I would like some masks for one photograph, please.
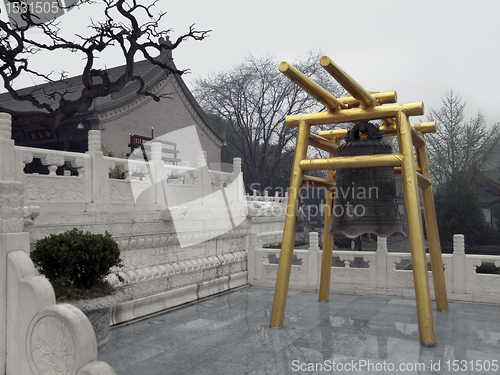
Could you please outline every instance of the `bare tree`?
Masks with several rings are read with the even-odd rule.
[[[28,111],[13,110],[5,106],[0,106],[0,111],[10,113],[13,118],[13,125],[18,127],[35,124],[51,129],[57,128],[61,122],[72,117],[77,113],[84,113],[89,109],[94,99],[120,91],[128,82],[138,82],[138,94],[153,97],[157,102],[162,95],[155,95],[145,86],[142,77],[134,74],[134,59],[141,55],[152,64],[159,66],[169,73],[182,74],[186,71],[176,69],[174,66],[155,58],[160,52],[175,49],[186,39],[203,40],[210,31],[197,31],[192,24],[186,33],[180,36],[174,42],[167,42],[171,30],[161,29],[159,23],[166,13],[152,14],[158,0],[146,5],[139,4],[137,0],[104,0],[104,21],[90,21],[87,35],[76,34],[69,38],[63,36],[56,20],[49,20],[32,13],[32,7],[24,7],[20,22],[8,22],[0,20],[0,74],[5,88],[15,100],[27,102]],[[82,54],[84,65],[81,77],[84,88],[78,95],[68,91],[48,92],[40,98],[36,91],[25,93],[15,89],[14,81],[24,74],[31,73],[52,83],[56,82],[50,75],[30,68],[30,59],[41,52],[55,53],[59,51]],[[124,71],[117,77],[111,78],[106,69],[96,68],[96,60],[103,52],[113,48],[117,49],[124,62]],[[78,0],[77,6],[84,6],[95,2],[92,0]],[[67,78],[67,73],[62,71],[58,81]],[[29,33],[28,29],[38,29],[42,33]],[[7,0],[12,4],[21,4],[20,0]],[[139,21],[146,17],[150,21],[144,22]]]
[[[250,56],[242,63],[230,70],[224,71],[196,81],[194,93],[204,110],[223,119],[227,147],[233,150],[232,155],[242,157],[247,189],[252,185],[259,190],[275,186],[278,179],[282,178],[284,173],[287,187],[290,176],[290,166],[295,143],[296,130],[285,127],[284,122],[285,116],[295,114],[322,110],[321,105],[281,73],[278,69],[279,62],[269,56],[258,58]],[[320,53],[310,53],[309,55],[293,63],[296,68],[335,95],[344,94],[343,90],[324,70],[319,63]]]
[[[431,167],[432,177],[439,186],[454,178],[465,177],[466,174],[473,178],[475,172],[481,170],[496,154],[495,149],[500,139],[500,122],[488,127],[483,116],[479,113],[473,118],[466,122],[464,112],[466,106],[461,97],[452,91],[448,91],[442,99],[442,107],[438,110],[431,109],[430,120],[437,122],[437,133],[427,136],[427,145]]]

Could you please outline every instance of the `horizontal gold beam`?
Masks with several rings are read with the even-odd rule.
[[[349,129],[334,129],[336,130],[321,131],[317,134],[320,136],[327,139],[331,139],[335,137],[341,139],[345,138]],[[435,122],[429,122],[423,123],[412,124],[412,127],[417,131],[424,133],[432,133],[436,131],[436,127]],[[385,136],[397,135],[396,124],[389,126],[384,125],[380,126],[379,130],[383,132]],[[364,136],[361,133],[360,136]]]
[[[327,56],[320,57],[320,63],[327,72],[341,85],[355,98],[364,106],[377,106],[381,103],[376,99],[358,83],[350,76],[337,65]]]
[[[424,133],[435,133],[436,131],[436,126],[435,122],[428,122],[424,123],[421,123],[411,124],[414,129],[419,132]],[[381,131],[388,135],[393,135],[397,134],[397,128],[395,123],[392,125],[382,125],[380,128]]]
[[[333,110],[339,107],[343,108],[347,108],[347,106],[339,101],[339,100],[326,90],[289,64],[286,62],[281,62],[279,66],[279,70],[286,76],[310,95],[323,105],[330,110]]]
[[[381,104],[388,104],[397,102],[397,95],[396,91],[390,91],[386,92],[379,92],[375,93],[371,92],[370,94]],[[356,98],[352,96],[342,97],[338,98],[339,102],[340,102],[346,105],[350,108],[359,107],[360,103]]]
[[[380,106],[372,107],[364,109],[360,108],[355,108],[342,110],[322,112],[316,113],[287,116],[285,120],[286,127],[297,127],[301,121],[303,121],[310,125],[320,125],[333,124],[347,122],[357,122],[363,120],[370,120],[377,119],[392,118],[396,116],[398,112],[402,111],[406,116],[418,116],[424,114],[424,106],[422,102],[413,102],[415,103],[397,104],[391,104]]]
[[[331,170],[353,168],[389,167],[394,167],[401,166],[404,157],[400,154],[382,154],[380,155],[338,157],[322,159],[304,159],[299,162],[300,169],[304,171],[323,170]]]
[[[309,136],[309,146],[312,146],[328,152],[336,152],[336,151],[339,146],[335,143],[331,141],[317,135],[311,133]]]
[[[303,187],[314,188],[323,188],[330,189],[334,187],[335,187],[335,181],[331,181],[327,179],[324,179],[312,176],[304,175],[303,180]]]

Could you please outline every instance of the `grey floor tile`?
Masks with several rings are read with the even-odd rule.
[[[170,364],[159,363],[157,362],[152,362],[150,359],[145,361],[141,362],[127,368],[123,371],[117,373],[117,375],[130,375],[134,374],[141,375],[180,375],[184,373],[187,369],[181,367]]]
[[[434,348],[420,347],[415,300],[383,297],[332,294],[328,302],[318,302],[318,293],[289,290],[283,328],[277,329],[269,327],[274,293],[274,288],[246,288],[112,330],[107,347],[99,352],[98,359],[109,362],[119,374],[159,375],[182,374],[238,374],[265,375],[301,373],[310,374],[336,373],[359,374],[455,374],[492,373],[473,369],[469,372],[453,372],[449,366],[458,361],[500,361],[500,307],[461,303],[451,303],[449,312],[433,312],[437,344]],[[402,365],[424,366],[418,371],[386,371],[377,367],[365,368],[361,371],[328,371],[328,363],[349,364],[368,360],[370,364],[391,363],[397,368]],[[304,371],[295,371],[298,366],[320,366]]]
[[[247,365],[236,363],[226,362],[216,359],[205,361],[205,362],[199,365],[186,370],[182,375],[225,375],[223,374],[232,375],[244,375],[250,373],[255,366],[255,364]]]
[[[106,362],[111,365],[116,372],[121,372],[132,366],[136,365],[137,363],[141,363],[161,353],[162,349],[150,348],[142,348],[135,345],[131,345],[127,344],[114,346],[106,344],[106,347],[99,351],[97,358],[98,360]]]

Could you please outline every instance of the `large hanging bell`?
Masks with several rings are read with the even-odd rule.
[[[405,234],[397,204],[394,170],[391,166],[372,168],[340,169],[336,171],[336,185],[334,192],[335,203],[333,210],[331,225],[329,231],[330,235],[340,232],[350,238],[355,238],[364,233],[373,233],[379,236],[387,237],[395,233]],[[337,157],[385,154],[392,154],[390,145],[382,141],[383,133],[374,125],[366,121],[362,121],[357,124],[349,131],[344,143],[337,150]],[[359,132],[367,134],[367,138],[360,138]]]

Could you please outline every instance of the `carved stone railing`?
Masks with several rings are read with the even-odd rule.
[[[275,197],[270,197],[267,190],[265,190],[263,196],[254,189],[253,195],[247,194],[246,198],[248,202],[249,211],[249,215],[252,219],[252,226],[251,231],[257,235],[257,240],[261,240],[263,244],[273,244],[281,242],[283,234],[284,223],[286,215],[286,211],[288,200],[288,194],[286,193],[281,197],[277,191]]]
[[[42,212],[34,225],[27,229],[33,246],[38,239],[74,228],[95,233],[109,232],[119,244],[125,267],[121,271],[123,283],[112,275],[108,280],[121,290],[112,311],[111,323],[116,324],[160,311],[164,309],[247,284],[247,239],[251,223],[247,216],[248,212],[241,172],[241,158],[234,159],[233,171],[229,173],[208,170],[205,152],[200,151],[195,166],[183,161],[180,165],[167,164],[162,160],[160,143],[152,142],[146,159],[125,159],[103,156],[99,131],[90,131],[88,149],[86,154],[16,147],[18,155],[19,179],[30,187],[29,204],[40,206]],[[36,157],[48,165],[51,172],[47,175],[22,173],[23,163],[28,164]],[[77,176],[55,175],[57,167],[68,162],[77,170]],[[109,178],[112,171],[119,177],[126,177],[121,179]]]
[[[151,151],[147,156],[148,161],[126,159],[104,156],[101,149],[100,131],[90,130],[89,135],[88,153],[67,152],[15,146],[16,161],[19,179],[25,183],[26,200],[41,206],[43,212],[49,212],[65,210],[70,211],[134,210],[163,210],[167,207],[176,206],[192,200],[202,199],[204,203],[209,203],[210,194],[223,188],[229,199],[244,201],[242,183],[232,184],[241,171],[241,159],[235,158],[232,173],[228,173],[208,170],[203,151],[198,156],[198,165],[190,167],[189,162],[183,162],[179,165],[171,165],[164,162],[161,157],[161,144],[152,141]],[[49,174],[24,174],[21,169],[38,159],[49,168]],[[69,170],[62,175],[57,175],[56,170],[65,163],[78,172],[71,176]],[[124,179],[109,178],[109,174],[116,166],[123,173]]]
[[[413,275],[411,270],[398,269],[397,265],[403,261],[412,259],[410,253],[387,253],[387,239],[378,237],[378,251],[333,251],[333,266],[331,272],[330,291],[341,293],[414,297]],[[464,251],[464,242],[463,235],[454,235],[454,254],[443,254],[444,273],[449,300],[500,304],[500,275],[476,273],[477,267],[483,263],[490,262],[500,268],[500,256],[472,255],[466,255]],[[319,280],[322,252],[317,245],[318,234],[313,232],[310,236],[310,245],[308,250],[295,250],[294,254],[301,263],[292,265],[290,280],[290,287],[305,290],[319,290]],[[279,259],[280,249],[268,249],[262,247],[262,242],[256,240],[256,234],[252,234],[248,255],[248,263],[249,284],[259,286],[274,287],[276,282],[277,264],[270,264],[269,255],[274,255]],[[433,297],[433,286],[432,275],[429,270],[429,283]],[[354,261],[364,264],[364,267],[352,267]],[[431,261],[428,253],[427,260]]]
[[[19,148],[15,149],[11,136],[11,116],[6,114],[0,114],[0,286],[0,366],[0,375],[39,375],[43,374],[66,375],[111,375],[116,373],[106,362],[97,361],[97,344],[95,334],[90,322],[80,310],[68,304],[56,304],[54,290],[47,279],[38,275],[29,256],[30,250],[30,233],[23,232],[25,224],[32,224],[38,210],[32,207],[25,207],[24,186],[26,182],[23,178],[22,163],[29,163],[33,156]],[[39,154],[34,156],[41,156],[42,162],[47,164],[51,173],[66,160],[61,154]],[[48,178],[56,178],[52,175]]]
[[[32,148],[15,146],[15,158],[18,170],[22,171],[24,167],[32,162],[36,158],[40,159],[41,163],[49,168],[49,175],[37,174],[26,174],[22,173],[19,177],[24,183],[25,187],[25,197],[26,201],[36,202],[44,204],[50,204],[50,202],[63,203],[84,203],[90,201],[91,195],[85,192],[91,189],[90,179],[85,178],[85,169],[90,169],[91,156],[84,154]],[[71,171],[66,171],[65,175],[56,175],[56,169],[67,163],[77,170],[78,175],[72,176],[67,174]]]

